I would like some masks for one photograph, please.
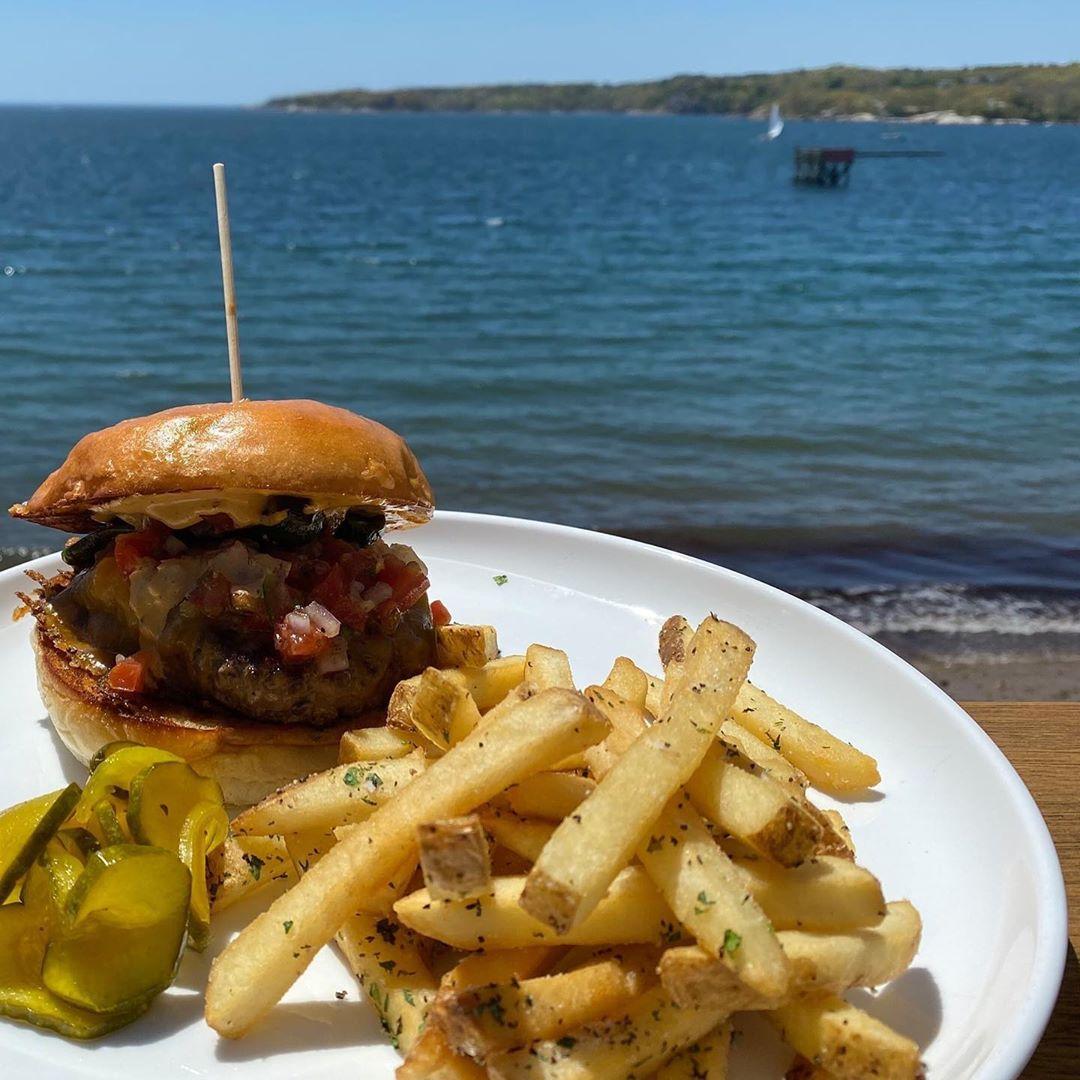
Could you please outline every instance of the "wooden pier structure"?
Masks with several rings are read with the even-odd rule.
[[[856,158],[927,157],[941,156],[943,151],[933,150],[858,150],[854,148],[810,148],[796,147],[794,153],[794,183],[834,188],[848,183],[851,169]]]

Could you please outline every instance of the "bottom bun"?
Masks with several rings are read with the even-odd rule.
[[[252,804],[292,780],[337,764],[340,735],[346,730],[382,723],[382,714],[369,714],[335,727],[316,728],[303,725],[257,724],[162,700],[136,698],[122,699],[102,688],[100,678],[77,664],[36,629],[32,637],[36,656],[39,691],[55,730],[67,748],[85,766],[96,752],[110,741],[127,740],[163,749],[187,760],[200,773],[219,781],[226,803],[240,806]]]

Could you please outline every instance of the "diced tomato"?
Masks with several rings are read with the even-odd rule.
[[[111,689],[125,693],[142,694],[148,689],[150,680],[149,669],[149,658],[147,653],[141,651],[130,656],[120,658],[108,674],[107,683]]]
[[[362,631],[367,621],[367,613],[351,597],[351,583],[343,566],[340,563],[331,568],[330,572],[311,591],[312,598],[322,604],[339,619],[354,630]]]
[[[425,573],[419,566],[407,564],[395,556],[391,555],[386,558],[383,568],[378,575],[379,580],[390,585],[393,590],[393,601],[401,612],[408,611],[428,589],[430,583]]]
[[[219,618],[231,607],[231,586],[229,580],[219,571],[211,571],[203,576],[188,596],[189,600],[210,618]]]
[[[376,622],[380,631],[385,635],[390,636],[397,630],[401,623],[402,613],[396,602],[392,599],[388,599],[376,607],[372,615]]]
[[[304,629],[297,628],[287,615],[275,626],[275,649],[286,663],[303,663],[317,658],[329,649],[332,643],[330,639],[307,620]]]
[[[170,531],[161,523],[152,521],[148,527],[138,531],[120,534],[114,542],[114,555],[118,568],[125,577],[129,577],[137,567],[139,560],[143,558],[160,558],[163,544]]]
[[[442,627],[447,625],[453,620],[450,612],[444,603],[440,600],[435,600],[431,602],[430,608],[433,622],[436,627]]]

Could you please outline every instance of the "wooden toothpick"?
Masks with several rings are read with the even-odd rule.
[[[243,398],[243,390],[239,347],[237,310],[225,174],[225,165],[216,162],[213,166],[221,261],[232,401],[237,402]]]

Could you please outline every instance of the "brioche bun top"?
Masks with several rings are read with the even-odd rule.
[[[337,507],[368,507],[384,512],[388,526],[406,527],[428,521],[434,509],[433,494],[423,471],[404,439],[386,427],[350,411],[310,400],[242,400],[238,402],[188,405],[125,421],[82,437],[65,460],[40,486],[30,499],[11,508],[12,516],[70,532],[87,532],[100,527],[102,506],[122,499],[220,490],[306,497],[312,504]]]

